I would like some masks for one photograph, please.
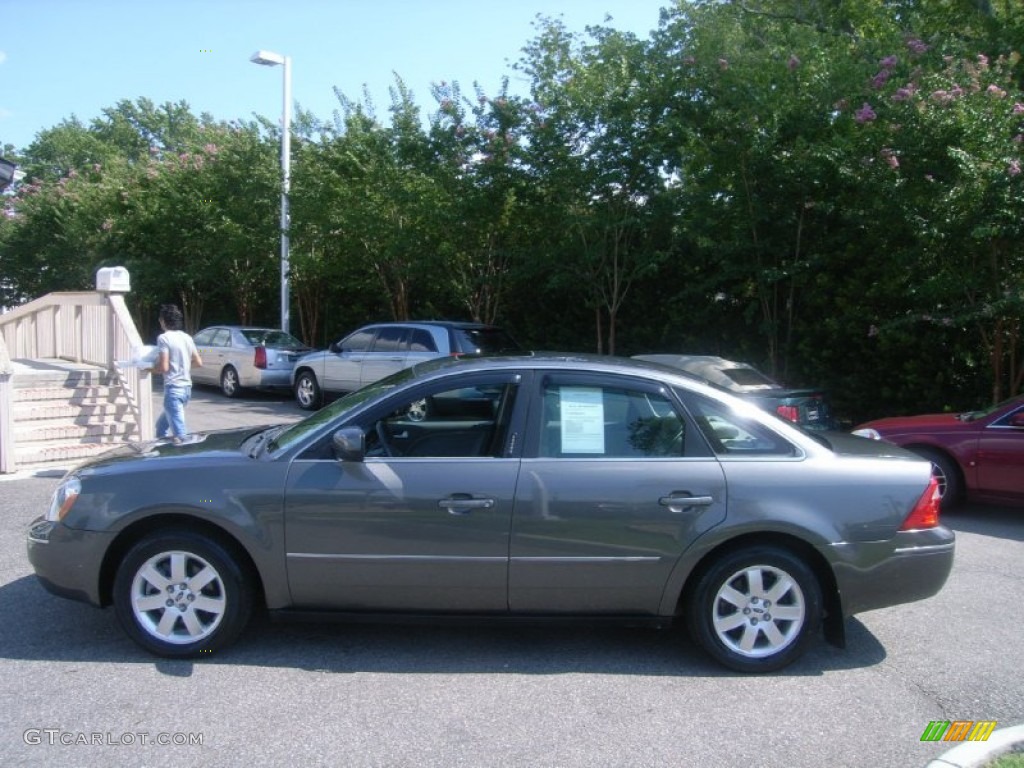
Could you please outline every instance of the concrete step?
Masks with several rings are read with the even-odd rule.
[[[74,388],[80,386],[101,386],[118,385],[117,377],[102,369],[76,371],[34,371],[16,374],[13,378],[14,390],[38,387],[51,387]]]
[[[33,469],[43,467],[48,464],[72,464],[103,453],[122,444],[123,440],[107,440],[99,442],[48,442],[19,444],[17,458],[17,469]]]
[[[124,395],[121,386],[95,385],[74,387],[40,386],[14,388],[13,397],[15,403],[37,401],[59,400],[65,402],[79,403],[85,401],[113,401]]]
[[[139,431],[135,422],[77,423],[70,423],[63,421],[32,421],[14,426],[14,438],[19,445],[47,441],[80,441],[86,438],[99,437],[108,437],[126,440],[137,436]]]
[[[14,423],[42,420],[87,418],[94,421],[99,420],[118,421],[125,420],[134,421],[133,411],[127,402],[110,402],[103,400],[86,399],[80,402],[74,403],[63,401],[35,401],[15,402],[12,414]]]

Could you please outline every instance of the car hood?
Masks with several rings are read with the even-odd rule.
[[[961,420],[960,415],[955,413],[941,413],[899,417],[884,418],[865,423],[858,428],[871,428],[883,433],[894,433],[945,430],[962,427],[967,423]]]
[[[170,462],[186,460],[210,460],[218,457],[236,457],[240,455],[240,448],[247,439],[265,430],[269,426],[249,427],[189,434],[178,444],[171,438],[163,438],[149,441],[128,443],[106,452],[77,466],[74,471],[87,474],[99,472],[115,467],[122,469],[129,463],[145,463],[148,467],[154,462]]]

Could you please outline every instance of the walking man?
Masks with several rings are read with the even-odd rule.
[[[163,397],[164,411],[157,421],[156,428],[157,437],[172,437],[179,443],[187,434],[185,419],[185,408],[190,399],[192,383],[190,372],[193,365],[202,366],[202,360],[190,335],[183,330],[183,315],[176,305],[163,305],[160,310],[159,321],[163,332],[158,338],[158,359],[153,371],[163,374]]]

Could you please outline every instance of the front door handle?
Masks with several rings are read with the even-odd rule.
[[[495,503],[495,499],[491,498],[474,498],[467,494],[455,494],[448,498],[443,499],[438,502],[439,507],[447,510],[450,514],[457,515],[463,515],[468,514],[473,509],[490,509],[494,507]]]
[[[659,504],[668,508],[670,512],[677,513],[681,513],[690,508],[711,506],[714,502],[714,498],[710,496],[694,496],[688,493],[682,492],[677,492],[659,498]]]

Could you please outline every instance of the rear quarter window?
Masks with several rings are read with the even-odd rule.
[[[736,413],[727,404],[692,393],[680,392],[680,396],[690,410],[700,430],[716,454],[720,456],[740,457],[747,456],[771,456],[788,457],[797,455],[798,451],[793,445],[764,425],[740,413]]]

